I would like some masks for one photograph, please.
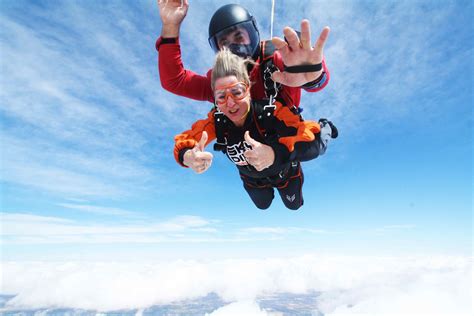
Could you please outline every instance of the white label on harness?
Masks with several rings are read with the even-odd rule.
[[[252,148],[249,144],[244,141],[242,141],[238,143],[231,146],[227,146],[227,156],[236,164],[241,166],[245,165],[249,165],[245,158],[244,153],[246,151],[252,149]]]

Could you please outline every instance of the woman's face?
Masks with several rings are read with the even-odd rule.
[[[215,84],[214,95],[218,109],[222,112],[237,126],[243,126],[244,123],[250,108],[250,99],[249,86],[242,82],[239,82],[235,76],[228,76],[226,77],[216,79]]]

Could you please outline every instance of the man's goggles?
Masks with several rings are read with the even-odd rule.
[[[256,27],[256,23],[252,17],[252,20],[246,21],[227,27],[213,35],[214,36],[209,37],[209,43],[212,48],[216,53],[225,46],[231,50],[235,54],[244,58],[248,57],[252,57],[256,52],[259,46],[260,40],[259,33]],[[236,39],[229,35],[240,29],[247,34],[250,42],[245,44],[239,41],[239,37]],[[218,44],[222,41],[222,45]]]
[[[214,93],[216,103],[220,105],[226,104],[228,97],[230,97],[235,101],[239,101],[243,99],[248,95],[249,89],[248,85],[242,82],[238,82],[229,85],[216,87]]]

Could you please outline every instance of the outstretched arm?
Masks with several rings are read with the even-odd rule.
[[[203,76],[184,68],[181,56],[181,51],[179,41],[179,37],[180,27],[187,13],[189,5],[188,0],[158,0],[159,11],[162,23],[162,29],[161,36],[156,43],[156,48],[159,53],[158,58],[158,66],[161,84],[164,89],[175,94],[196,100],[213,102],[213,96],[210,84],[210,76]]]
[[[191,128],[191,129],[175,136],[174,156],[177,162],[184,167],[188,167],[192,169],[197,173],[201,173],[207,170],[210,166],[212,162],[213,156],[212,154],[204,150],[206,145],[215,139],[214,115],[215,111],[215,110],[209,112],[207,119],[196,121]]]
[[[179,36],[179,32],[181,24],[185,17],[189,6],[188,0],[157,0],[160,16],[162,23],[162,29],[161,36],[164,38],[175,38]]]
[[[278,37],[273,37],[272,42],[281,55],[284,63],[288,67],[293,66],[312,65],[323,64],[323,52],[324,46],[328,38],[330,30],[327,26],[322,30],[318,39],[313,47],[311,43],[311,30],[309,20],[303,20],[301,23],[301,38],[299,38],[295,30],[289,27],[285,27],[283,31],[286,39],[286,41]],[[286,71],[273,73],[272,79],[285,85],[295,87],[302,86],[319,78],[323,73],[324,69],[322,67],[320,70],[308,72],[292,73]]]

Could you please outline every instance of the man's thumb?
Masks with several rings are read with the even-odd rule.
[[[284,74],[278,71],[277,71],[273,73],[271,77],[274,82],[282,83],[282,82],[284,79]]]

